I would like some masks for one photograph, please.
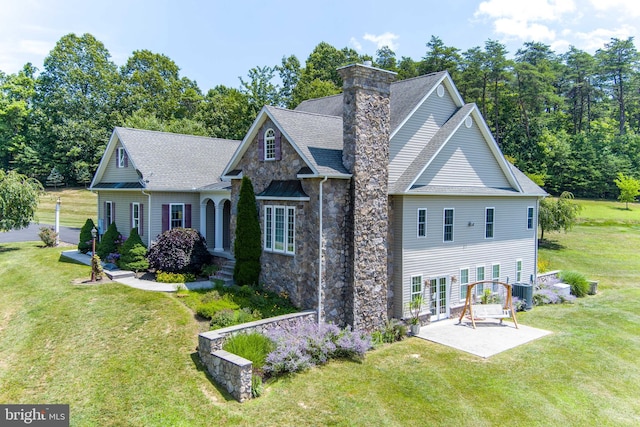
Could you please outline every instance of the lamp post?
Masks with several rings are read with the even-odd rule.
[[[61,200],[59,196],[56,203],[55,212],[55,245],[58,246],[59,244],[59,222],[60,212]]]
[[[91,271],[91,282],[95,282],[96,277],[96,273],[94,265],[95,250],[97,233],[98,231],[94,226],[91,231],[92,239],[92,250]]]

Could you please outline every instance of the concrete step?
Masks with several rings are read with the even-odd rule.
[[[116,280],[122,278],[135,277],[135,273],[131,271],[121,270],[106,270],[105,268],[104,273],[112,280]]]

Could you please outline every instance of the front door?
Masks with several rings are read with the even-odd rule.
[[[447,277],[439,277],[434,279],[430,279],[430,309],[431,315],[430,320],[433,321],[443,320],[449,317],[449,307],[448,294]]]

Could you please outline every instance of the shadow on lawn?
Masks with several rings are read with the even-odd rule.
[[[10,246],[0,246],[0,253],[15,251],[19,250],[19,248]]]
[[[203,364],[199,356],[199,354],[197,351],[190,354],[191,359],[194,365],[198,371],[204,373],[208,381],[219,391],[223,398],[227,401],[236,401],[236,399],[223,387],[215,382]]]
[[[565,248],[566,247],[560,244],[556,241],[544,239],[540,239],[539,238],[538,243],[539,248],[553,250],[560,250]]]

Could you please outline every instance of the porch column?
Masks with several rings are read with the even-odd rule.
[[[206,200],[204,203],[200,202],[200,223],[199,230],[202,235],[205,239],[206,241],[207,234],[206,236],[207,231],[206,220],[206,209],[207,205]]]
[[[215,243],[214,252],[224,252],[223,241],[223,224],[224,204],[224,200],[219,200],[215,205]]]

